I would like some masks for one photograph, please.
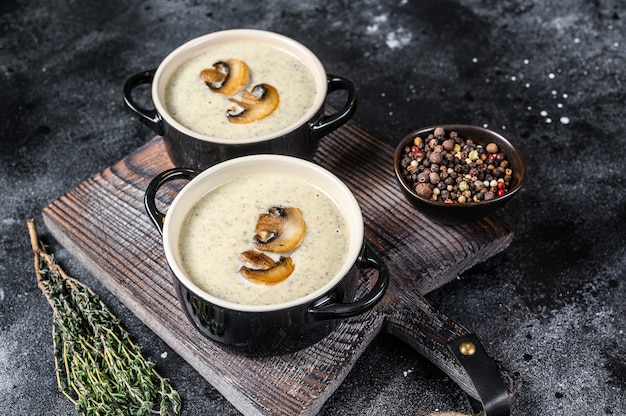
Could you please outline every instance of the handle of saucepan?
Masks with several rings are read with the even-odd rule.
[[[132,111],[139,116],[139,120],[159,135],[164,135],[164,130],[163,121],[159,113],[154,109],[145,109],[136,103],[132,96],[133,90],[137,87],[144,84],[152,84],[156,70],[152,70],[144,71],[129,78],[124,85],[124,101],[126,106]]]
[[[365,243],[357,260],[356,265],[359,270],[366,269],[376,269],[378,273],[377,281],[367,294],[352,303],[336,303],[329,299],[325,299],[315,305],[310,307],[308,311],[310,315],[319,320],[337,319],[350,317],[359,315],[373,308],[383,297],[389,285],[389,275],[387,267],[379,256]]]
[[[399,306],[388,317],[386,330],[406,342],[441,369],[467,393],[471,405],[476,414],[487,416],[510,416],[509,392],[503,380],[502,375],[476,336],[429,304],[420,294],[407,290],[399,303],[406,303],[406,310]]]
[[[324,114],[310,126],[313,139],[317,140],[338,128],[347,122],[353,115],[357,107],[357,90],[353,82],[348,79],[338,76],[327,74],[328,90],[327,94],[341,90],[347,90],[347,96],[345,105],[339,110],[332,114],[328,115]]]
[[[149,184],[145,192],[144,201],[145,208],[148,215],[161,234],[162,235],[165,218],[165,214],[159,210],[156,204],[156,196],[159,189],[166,183],[176,179],[191,180],[201,172],[197,170],[186,168],[174,168],[165,171],[156,176]]]

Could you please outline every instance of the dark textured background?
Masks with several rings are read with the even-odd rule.
[[[621,0],[539,0],[311,1],[269,0],[261,2],[86,0],[3,0],[0,6],[0,316],[0,415],[73,414],[72,404],[56,390],[51,344],[51,311],[36,284],[25,220],[38,218],[41,232],[66,270],[92,287],[119,317],[150,358],[183,395],[186,414],[238,414],[228,402],[109,293],[47,233],[40,220],[43,206],[134,150],[154,136],[123,107],[121,86],[131,74],[157,66],[170,51],[193,37],[221,29],[245,27],[277,31],[304,43],[320,57],[328,71],[351,78],[360,88],[360,104],[353,121],[392,145],[414,128],[440,123],[466,123],[488,126],[510,137],[524,153],[530,174],[526,186],[501,214],[516,234],[508,250],[465,273],[427,298],[442,311],[478,334],[491,354],[521,385],[512,410],[517,415],[626,415],[625,268],[626,183],[624,179],[626,75],[626,11]],[[322,415],[420,415],[439,410],[468,411],[462,392],[428,361],[391,336],[378,336],[348,377],[323,408]]]

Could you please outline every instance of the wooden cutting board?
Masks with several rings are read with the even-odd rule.
[[[422,295],[452,280],[465,270],[505,249],[513,238],[512,232],[496,215],[469,225],[447,226],[434,223],[416,212],[403,197],[395,181],[392,165],[394,149],[350,122],[322,139],[315,161],[340,177],[354,193],[361,206],[365,222],[365,237],[386,262],[390,271],[391,283],[385,298],[371,311],[361,316],[344,321],[332,334],[317,344],[294,354],[263,358],[251,358],[222,349],[201,336],[187,320],[178,304],[161,244],[161,238],[144,211],[143,198],[148,183],[157,174],[172,167],[161,138],[157,137],[117,163],[87,180],[54,201],[43,210],[44,223],[53,236],[141,320],[157,334],[242,412],[251,415],[314,415],[340,384],[373,338],[382,331],[396,334],[441,367],[470,395],[476,393],[462,370],[451,362],[441,332],[464,334],[466,330],[443,316],[423,299]],[[163,188],[158,197],[164,212],[184,183],[173,182]],[[361,292],[367,289],[365,278]]]

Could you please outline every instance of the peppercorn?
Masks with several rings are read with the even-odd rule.
[[[429,159],[431,162],[432,163],[438,164],[442,162],[443,158],[441,152],[434,152],[430,154]]]
[[[416,185],[415,190],[416,194],[421,197],[424,198],[428,199],[431,195],[432,192],[429,186],[425,183],[420,183]]]
[[[484,146],[476,143],[470,138],[459,137],[457,132],[453,131],[446,133],[443,128],[437,127],[434,132],[424,138],[418,136],[413,139],[413,143],[404,148],[404,156],[399,164],[403,171],[403,176],[421,197],[446,203],[473,203],[490,200],[506,194],[514,173],[507,159],[494,142]]]
[[[494,154],[499,152],[499,148],[498,148],[497,144],[493,143],[489,143],[486,147],[487,152]]]

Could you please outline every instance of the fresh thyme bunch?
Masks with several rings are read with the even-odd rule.
[[[77,413],[88,415],[141,415],[158,414],[162,415],[179,414],[181,409],[181,398],[166,379],[161,377],[154,369],[155,364],[143,357],[139,347],[134,345],[119,321],[87,286],[67,275],[40,243],[34,220],[30,219],[27,223],[34,255],[34,265],[39,286],[53,310],[53,341],[58,389],[75,404]]]

